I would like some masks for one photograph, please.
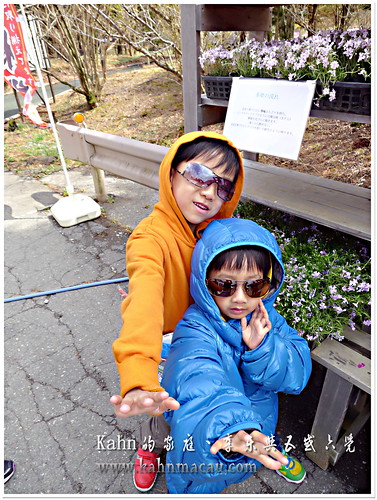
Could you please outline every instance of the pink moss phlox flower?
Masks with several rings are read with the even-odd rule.
[[[342,309],[340,306],[334,305],[333,304],[333,309],[339,314],[340,314],[346,311],[346,309]]]
[[[331,295],[331,298],[334,300],[338,300],[343,298],[342,295],[338,294],[333,294],[335,295]]]
[[[369,283],[363,282],[361,283],[359,283],[358,287],[358,291],[369,291],[371,289],[371,285]]]

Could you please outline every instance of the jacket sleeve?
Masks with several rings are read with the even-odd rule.
[[[310,351],[306,340],[298,335],[296,331],[288,325],[285,319],[273,308],[269,313],[270,319],[273,326],[259,346],[253,350],[246,351],[242,358],[241,369],[246,380],[262,386],[265,390],[295,394],[299,394],[305,388],[311,372],[311,362]]]
[[[214,465],[220,462],[224,464],[230,462],[249,462],[253,460],[238,453],[227,460],[220,452],[213,456],[208,449],[218,439],[239,430],[251,428],[261,430],[261,418],[257,412],[252,410],[249,399],[245,396],[242,382],[236,364],[232,361],[233,366],[226,365],[215,338],[205,331],[205,327],[193,323],[189,326],[182,321],[178,325],[174,334],[174,338],[164,370],[162,384],[172,397],[176,398],[181,404],[178,410],[166,412],[165,417],[170,425],[174,448],[168,455],[171,463],[200,464]],[[185,450],[185,442],[191,439],[194,451]]]
[[[161,357],[162,339],[164,316],[163,296],[165,279],[163,263],[163,252],[157,242],[149,235],[137,233],[130,238],[126,248],[127,268],[129,279],[129,293],[122,303],[121,310],[123,325],[121,329],[119,338],[113,342],[113,351],[120,377],[120,392],[121,396],[136,387],[146,390],[155,391],[162,390],[158,381],[158,366]]]

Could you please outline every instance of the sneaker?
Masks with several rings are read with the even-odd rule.
[[[304,468],[300,462],[290,456],[283,450],[282,452],[284,456],[286,456],[289,460],[288,465],[283,465],[276,471],[279,475],[283,477],[289,482],[298,484],[302,482],[305,478],[306,472]]]
[[[4,484],[8,482],[11,477],[12,477],[15,471],[15,465],[13,461],[9,460],[4,460]]]
[[[156,480],[158,471],[159,453],[150,452],[139,447],[137,451],[137,456],[135,461],[133,479],[135,487],[140,491],[145,492],[150,490],[153,486]]]

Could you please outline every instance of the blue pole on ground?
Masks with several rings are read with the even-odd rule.
[[[114,279],[82,284],[48,291],[32,293],[27,295],[11,297],[11,298],[4,299],[4,303],[14,302],[15,301],[33,298],[41,296],[50,295],[68,291],[76,290],[91,287],[109,284],[111,284],[130,281],[128,277],[124,277],[122,278],[118,278]]]

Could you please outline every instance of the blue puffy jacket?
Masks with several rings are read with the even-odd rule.
[[[190,289],[195,304],[190,306],[176,328],[170,352],[165,366],[162,385],[181,405],[178,410],[166,412],[165,417],[170,425],[173,448],[167,453],[166,476],[169,493],[203,494],[220,492],[229,485],[245,480],[261,466],[258,462],[239,453],[228,459],[220,452],[215,455],[210,454],[209,448],[217,439],[242,429],[257,429],[269,436],[275,432],[278,413],[278,392],[297,394],[301,392],[307,383],[311,370],[310,352],[307,344],[275,309],[273,305],[284,279],[284,269],[279,248],[275,239],[270,232],[250,220],[234,219],[224,219],[212,222],[205,230],[193,253]],[[247,350],[242,338],[240,321],[235,319],[224,321],[205,284],[206,270],[215,255],[229,248],[248,244],[261,246],[269,250],[276,258],[271,290],[263,300],[273,327],[255,350]]]

